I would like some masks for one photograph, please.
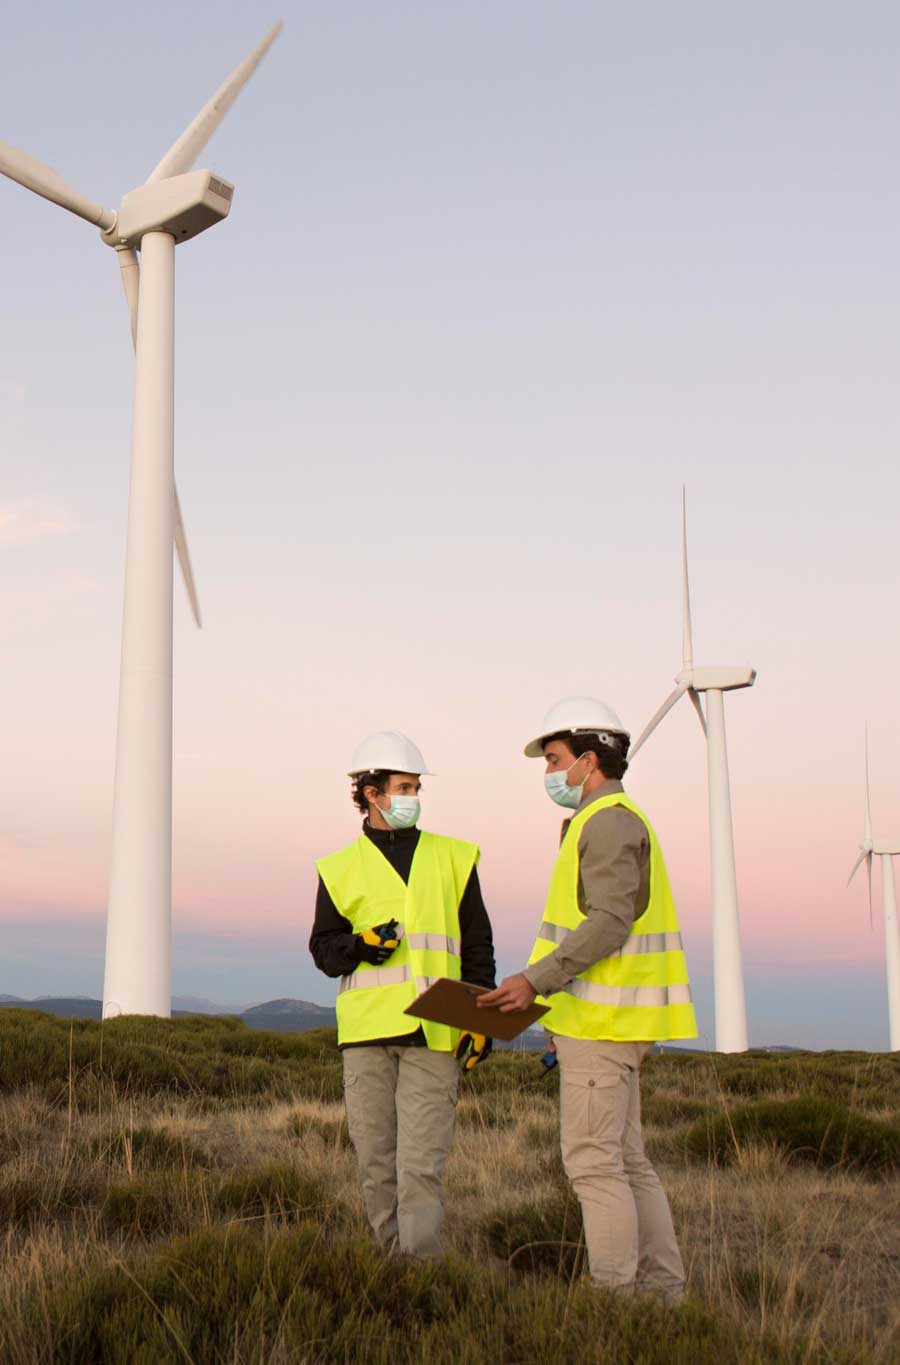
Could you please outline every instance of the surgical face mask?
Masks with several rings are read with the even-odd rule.
[[[573,786],[568,784],[567,775],[585,754],[574,760],[565,771],[548,773],[544,777],[545,788],[548,794],[555,803],[563,807],[574,809],[578,807],[581,801],[584,784],[589,774],[589,770],[580,784]]]
[[[377,807],[389,826],[393,829],[406,829],[415,826],[421,814],[421,802],[418,796],[411,797],[399,795],[388,796],[388,808]]]

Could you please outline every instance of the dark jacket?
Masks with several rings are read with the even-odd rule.
[[[360,963],[358,939],[349,920],[338,911],[321,877],[318,884],[314,924],[309,943],[309,949],[318,969],[331,978],[352,973]],[[459,906],[462,980],[487,987],[495,986],[495,967],[491,927],[482,897],[477,869],[473,867]],[[363,825],[363,832],[381,852],[404,881],[408,883],[414,853],[421,832],[417,829],[383,831],[372,828],[367,819]],[[349,1044],[344,1046],[385,1045],[427,1045],[422,1027],[415,1028],[411,1019],[411,1032],[399,1037],[371,1040],[363,1044]]]

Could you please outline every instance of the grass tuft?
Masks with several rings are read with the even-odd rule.
[[[553,1283],[509,1284],[505,1277],[456,1261],[437,1266],[380,1257],[367,1244],[344,1236],[325,1242],[317,1226],[306,1224],[263,1241],[245,1229],[212,1230],[175,1242],[148,1259],[105,1269],[26,1300],[22,1312],[48,1365],[94,1360],[110,1365],[155,1365],[156,1361],[251,1362],[358,1362],[373,1365],[541,1360],[548,1365],[567,1365],[574,1359],[609,1359],[652,1365],[695,1365],[699,1362],[731,1360],[787,1365],[793,1357],[770,1341],[762,1351],[746,1332],[693,1305],[676,1312],[645,1302],[636,1314],[627,1303],[579,1287],[571,1288]]]
[[[856,1170],[879,1176],[900,1172],[900,1132],[894,1126],[853,1112],[844,1104],[815,1095],[780,1101],[772,1100],[744,1106],[695,1122],[685,1137],[686,1148],[693,1156],[721,1164],[741,1164],[747,1147],[763,1145],[779,1150],[796,1162],[808,1163],[821,1168]]]
[[[518,1272],[545,1272],[571,1279],[583,1268],[584,1252],[581,1214],[577,1200],[568,1189],[555,1191],[538,1202],[521,1203],[502,1208],[483,1220],[481,1229],[491,1251]]]

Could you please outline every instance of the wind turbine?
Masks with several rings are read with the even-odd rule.
[[[171,1015],[171,971],[173,540],[197,625],[200,616],[174,478],[174,261],[176,244],[189,240],[229,215],[234,186],[206,170],[190,170],[280,30],[279,22],[233,72],[153,170],[145,184],[127,193],[115,212],[82,196],[52,169],[27,154],[0,142],[0,173],[101,229],[102,240],[116,251],[129,310],[135,353],[135,380],[110,879],[103,1018],[126,1014]]]
[[[870,805],[868,739],[866,729],[865,750],[865,800],[864,833],[859,855],[848,880],[848,886],[862,863],[866,862],[870,922],[872,915],[872,864],[874,856],[879,856],[881,861],[887,988],[888,995],[890,1051],[900,1051],[900,934],[892,858],[900,853],[900,840],[893,843],[877,843],[873,842]]]
[[[728,1053],[747,1051],[748,1041],[735,864],[733,825],[724,713],[724,692],[753,686],[757,671],[749,666],[694,666],[687,553],[686,497],[682,494],[682,606],[683,622],[682,667],[675,679],[676,687],[660,707],[628,753],[632,760],[651,733],[686,692],[699,717],[707,742],[709,812],[714,965],[715,1033],[717,1050]],[[707,696],[705,716],[699,694]]]

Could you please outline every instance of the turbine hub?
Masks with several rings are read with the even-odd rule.
[[[171,235],[177,244],[197,235],[228,216],[235,186],[215,176],[207,169],[146,183],[125,195],[112,226],[100,234],[108,246],[139,248],[143,236],[150,232],[162,232]]]
[[[721,691],[740,689],[752,686],[756,677],[756,670],[749,666],[705,666],[692,669],[692,686],[698,691],[716,690]]]

